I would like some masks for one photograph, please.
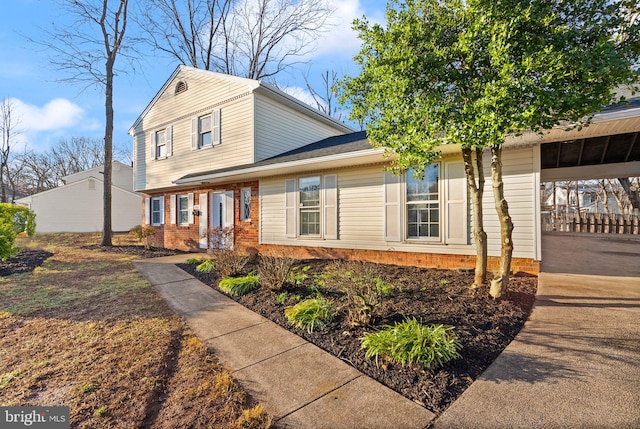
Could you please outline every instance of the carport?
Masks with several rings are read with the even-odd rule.
[[[595,116],[591,125],[580,130],[567,132],[560,128],[552,130],[540,140],[540,183],[640,177],[640,99],[635,99],[627,104],[606,108]],[[630,235],[634,228],[606,228],[607,233],[573,232],[548,232],[541,226],[540,241],[541,271],[555,273],[562,272],[579,274],[624,276],[623,270],[632,277],[640,277],[640,235]],[[629,222],[637,218],[631,214]],[[606,231],[603,225],[599,230]]]

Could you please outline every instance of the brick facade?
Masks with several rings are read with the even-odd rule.
[[[159,247],[189,251],[204,251],[199,248],[200,230],[200,222],[209,222],[201,216],[195,216],[193,224],[181,226],[170,222],[170,196],[194,193],[194,205],[200,205],[199,197],[201,193],[209,193],[215,191],[234,191],[234,222],[236,229],[235,245],[240,248],[256,247],[258,242],[258,219],[259,215],[258,200],[258,194],[259,190],[257,181],[251,181],[224,185],[201,187],[189,189],[183,189],[178,192],[165,193],[143,194],[143,211],[145,206],[144,199],[148,197],[157,197],[164,196],[164,225],[152,226],[156,231],[154,246]],[[252,199],[251,204],[251,221],[242,221],[240,216],[241,204],[241,192],[242,188],[251,188]]]

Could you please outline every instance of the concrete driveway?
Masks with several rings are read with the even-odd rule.
[[[543,260],[535,306],[530,318],[516,338],[483,374],[434,424],[436,428],[639,428],[640,421],[640,238],[614,236],[568,235],[555,234],[543,236]]]

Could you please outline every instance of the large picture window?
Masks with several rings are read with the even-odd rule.
[[[411,239],[420,238],[440,238],[440,206],[439,183],[439,164],[432,164],[426,168],[422,179],[414,177],[414,172],[412,169],[407,172],[406,177],[406,203],[407,225],[407,238]]]
[[[314,176],[316,177],[299,178],[299,195],[300,225],[299,230],[301,236],[320,235],[320,176]]]

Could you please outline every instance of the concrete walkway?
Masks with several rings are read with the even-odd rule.
[[[275,418],[278,427],[305,428],[472,428],[640,428],[640,240],[614,236],[610,237],[557,235],[543,237],[543,265],[534,310],[520,333],[488,369],[435,421],[432,413],[360,373],[352,367],[266,319],[248,310],[198,281],[172,264],[186,259],[186,255],[135,262],[138,269],[208,345],[246,390],[265,406]]]
[[[205,285],[174,265],[187,259],[191,255],[178,255],[134,262],[135,266],[165,299],[175,312],[183,318],[198,337],[202,339],[248,393],[265,407],[272,416],[277,427],[290,428],[321,428],[422,429],[427,427],[435,416],[427,410],[361,373],[346,363]]]
[[[606,237],[557,235],[543,237],[543,265],[534,309],[523,329],[489,368],[433,423],[436,429],[461,428],[640,428],[640,240],[621,237]]]

